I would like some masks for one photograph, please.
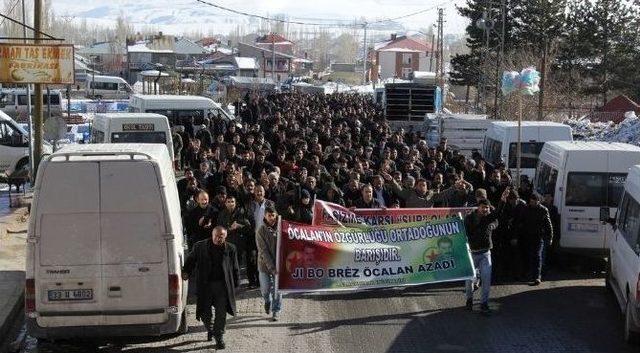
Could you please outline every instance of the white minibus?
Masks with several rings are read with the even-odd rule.
[[[26,93],[26,89],[8,89],[2,91],[0,99],[0,109],[8,115],[13,118],[20,121],[28,121],[28,101]],[[49,99],[47,99],[47,94],[45,89],[42,96],[43,104],[43,112],[45,118],[48,116],[49,108],[52,116],[62,116],[62,108],[61,106],[63,98],[60,90],[50,90]],[[32,90],[31,95],[31,99],[32,109],[34,109],[35,103],[35,96]]]
[[[87,97],[99,99],[128,99],[132,93],[133,90],[129,83],[122,78],[117,76],[87,75],[86,82],[86,93]]]
[[[170,156],[173,161],[174,155],[172,137],[167,117],[158,114],[144,113],[106,113],[104,114],[96,114],[91,127],[91,143],[158,143],[166,145]]]
[[[165,146],[160,144],[80,144],[66,146],[43,161],[38,172],[28,231],[26,269],[25,304],[27,331],[34,337],[51,339],[84,336],[139,336],[183,333],[187,331],[186,315],[187,283],[181,280],[181,271],[184,261],[184,247],[178,193],[170,159]]]
[[[178,125],[185,125],[190,118],[194,118],[193,125],[199,125],[203,124],[205,118],[209,117],[210,112],[214,117],[220,115],[228,121],[233,121],[235,118],[229,115],[220,105],[209,98],[200,96],[176,95],[142,95],[136,94],[131,97],[129,107],[129,112],[146,113],[155,113],[165,115],[169,120],[171,126]]]
[[[541,121],[523,121],[521,129],[521,175],[525,175],[531,180],[534,176],[539,154],[545,142],[550,141],[572,141],[572,134],[571,127],[567,125],[553,122]],[[503,161],[515,177],[515,170],[517,166],[517,156],[518,126],[517,122],[511,121],[492,121],[487,128],[483,149],[483,155],[486,161],[493,165]]]
[[[613,225],[614,234],[609,240],[609,259],[607,269],[606,284],[615,294],[624,317],[624,339],[630,343],[640,343],[640,165],[635,165],[630,170],[625,183],[624,191],[617,214],[617,218],[605,220]]]
[[[540,154],[536,176],[534,182],[535,191],[542,195],[551,195],[560,216],[559,248],[589,255],[605,256],[607,252],[607,239],[612,235],[611,228],[600,223],[601,214],[613,217],[618,206],[629,168],[636,164],[640,164],[640,147],[628,144],[590,141],[556,141],[546,142]]]

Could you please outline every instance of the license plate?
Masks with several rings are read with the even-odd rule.
[[[48,297],[49,301],[64,301],[85,300],[89,300],[93,299],[93,289],[72,289],[70,290],[48,290]]]
[[[600,229],[599,225],[595,224],[575,223],[569,223],[569,231],[583,232],[592,233],[597,233]]]

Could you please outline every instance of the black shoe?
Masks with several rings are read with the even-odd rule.
[[[213,332],[209,330],[208,332],[207,330],[207,341],[212,341],[213,339]]]
[[[473,299],[467,299],[466,302],[466,309],[470,311],[474,310],[473,309]]]
[[[271,304],[270,302],[265,302],[264,307],[265,312],[266,314],[270,314]]]
[[[541,284],[541,280],[540,279],[536,279],[528,284],[530,285],[528,286],[537,286]]]
[[[216,336],[216,348],[219,349],[225,349],[226,346],[222,336],[218,336],[217,338]]]
[[[489,308],[488,303],[482,303],[481,306],[481,313],[485,315],[489,315],[491,313],[491,309]]]

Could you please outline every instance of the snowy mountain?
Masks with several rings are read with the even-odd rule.
[[[53,9],[56,15],[75,21],[88,20],[86,22],[111,26],[122,13],[136,29],[146,27],[172,34],[177,34],[192,31],[227,34],[235,29],[239,25],[258,27],[260,20],[211,7],[193,0],[114,0],[110,1],[102,0],[51,0]],[[261,0],[211,0],[214,4],[265,16],[286,13],[293,20],[316,23],[324,22],[317,19],[333,19],[351,23],[357,18],[366,16],[368,20],[398,16],[436,6],[436,1],[406,0],[402,2],[402,6],[398,6],[396,1],[382,0],[325,0],[321,1]],[[416,29],[426,27],[435,22],[438,13],[435,9],[401,20],[400,24],[407,29]],[[458,16],[453,4],[463,4],[466,0],[455,0],[445,5],[447,16],[447,26],[444,32],[457,33],[464,29],[464,19]]]

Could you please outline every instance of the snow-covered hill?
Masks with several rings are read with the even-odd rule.
[[[193,0],[56,0],[52,0],[54,13],[77,22],[86,19],[88,23],[112,24],[120,14],[124,14],[135,27],[153,26],[166,33],[177,34],[197,30],[207,33],[228,33],[240,25],[258,25],[260,20],[236,14],[205,5]],[[435,1],[411,0],[402,1],[402,6],[398,6],[396,1],[386,0],[312,0],[304,1],[282,0],[210,0],[215,4],[260,15],[286,14],[304,22],[322,22],[317,19],[337,19],[352,23],[357,18],[364,16],[369,19],[398,16],[432,7],[439,4]],[[465,20],[458,15],[453,5],[462,5],[466,0],[455,0],[444,6],[447,14],[447,26],[444,33],[459,33],[464,31]],[[437,9],[403,19],[401,25],[408,29],[425,28],[436,21]]]

